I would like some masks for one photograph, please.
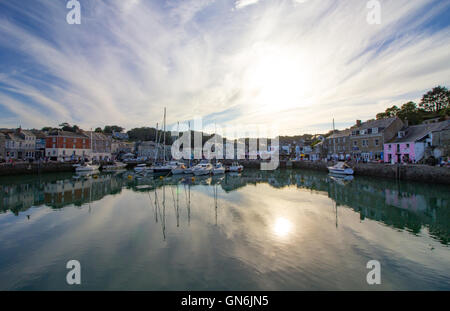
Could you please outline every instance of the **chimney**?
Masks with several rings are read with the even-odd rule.
[[[356,120],[356,124],[357,126],[361,126],[362,123],[361,120]]]
[[[409,126],[409,122],[407,118],[405,118],[404,122],[404,126],[407,127]]]

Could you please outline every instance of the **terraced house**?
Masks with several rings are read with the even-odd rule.
[[[370,120],[363,123],[359,120],[357,120],[356,125],[351,128],[350,140],[353,159],[366,161],[373,160],[384,160],[384,144],[394,138],[403,126],[403,122],[397,117],[389,118],[377,120]]]
[[[5,159],[6,151],[5,145],[6,143],[6,138],[4,134],[2,133],[0,133],[0,161]]]
[[[112,137],[98,132],[86,131],[84,134],[92,139],[91,154],[91,160],[98,161],[110,161],[112,158]]]
[[[82,133],[78,133],[65,131],[56,131],[48,134],[46,138],[46,143],[45,152],[47,157],[53,160],[62,160],[66,161],[71,160],[76,160],[89,158],[91,151],[91,143],[90,138],[86,135]]]
[[[35,137],[32,132],[19,128],[15,130],[7,130],[2,133],[5,135],[5,160],[29,160],[35,158]]]
[[[326,146],[328,155],[328,159],[339,160],[346,160],[350,158],[352,152],[350,139],[351,131],[350,129],[346,129],[341,131],[337,131],[326,139]]]

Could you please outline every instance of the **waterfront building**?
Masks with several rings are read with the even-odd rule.
[[[31,131],[23,130],[19,128],[15,130],[8,130],[4,132],[5,136],[5,160],[27,160],[34,159],[35,155],[35,137]]]
[[[137,147],[137,156],[154,160],[156,156],[158,149],[158,148],[157,144],[153,141],[143,141],[145,142],[140,142]],[[160,158],[163,152],[161,148],[159,156]]]
[[[405,127],[398,131],[397,136],[390,141],[384,144],[384,162],[389,163],[416,163],[431,156],[438,158],[449,156],[450,134],[450,120],[442,122],[422,124],[413,126]]]
[[[350,138],[351,134],[351,129],[346,129],[341,131],[336,131],[330,136],[325,140],[325,144],[327,151],[327,158],[331,160],[346,160],[350,158],[352,153],[351,142]]]
[[[44,157],[45,157],[45,153],[46,141],[47,134],[42,131],[36,130],[32,130],[32,132],[35,137],[35,159],[40,159]]]
[[[46,145],[45,150],[46,156],[52,160],[65,161],[86,159],[90,158],[91,150],[91,141],[89,136],[83,133],[63,131],[62,130],[49,133],[46,138]]]
[[[108,136],[102,133],[90,131],[84,133],[89,137],[90,137],[92,141],[91,146],[91,150],[90,159],[94,161],[112,161],[112,140],[111,136]]]
[[[113,139],[111,145],[111,152],[113,156],[117,157],[121,154],[126,154],[133,153],[135,150],[135,143],[133,142],[129,142],[117,140]]]
[[[383,154],[384,150],[384,144],[394,138],[403,126],[403,122],[397,117],[389,118],[377,120],[370,120],[363,123],[359,120],[357,120],[356,125],[351,128],[350,142],[352,151],[352,158],[356,160],[370,161],[371,160],[381,160],[384,158]]]
[[[3,160],[5,160],[6,156],[6,138],[5,134],[1,133],[0,134],[0,161]]]

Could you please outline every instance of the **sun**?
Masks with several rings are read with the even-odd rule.
[[[310,67],[300,52],[295,53],[288,48],[274,47],[259,47],[253,54],[245,76],[245,88],[251,95],[251,100],[256,109],[262,112],[273,112],[297,107],[305,105],[307,101],[309,85],[312,82],[308,80]]]

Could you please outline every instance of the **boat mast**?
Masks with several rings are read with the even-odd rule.
[[[159,149],[158,142],[158,135],[159,131],[158,130],[159,125],[157,122],[156,126],[155,141],[156,152],[155,153],[155,164],[157,161],[158,153]]]
[[[166,145],[166,108],[164,108],[164,129],[163,133],[164,137],[164,142],[163,146],[164,154],[164,158],[163,162],[165,165],[166,161],[166,147],[165,149]]]

